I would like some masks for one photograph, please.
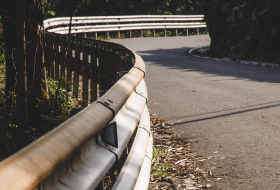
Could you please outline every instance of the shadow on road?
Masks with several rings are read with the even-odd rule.
[[[280,83],[280,70],[266,67],[247,65],[235,62],[218,61],[213,59],[202,58],[198,58],[193,56],[188,53],[192,47],[184,47],[186,48],[165,49],[161,49],[146,51],[140,51],[138,52],[141,56],[145,62],[148,68],[147,70],[149,71],[149,66],[154,64],[163,67],[167,67],[171,69],[180,69],[180,71],[191,72],[200,72],[205,75],[200,77],[213,77],[220,76],[235,77],[235,79],[226,79],[229,80],[244,80],[244,79],[261,82]],[[216,79],[212,81],[217,81]]]
[[[240,114],[248,112],[260,110],[267,109],[271,108],[278,107],[280,106],[280,101],[278,101],[279,102],[261,104],[257,105],[248,106],[239,108],[224,110],[219,111],[215,112],[211,112],[202,114],[193,115],[189,115],[185,117],[177,118],[175,119],[182,119],[193,116],[199,116],[203,115],[216,113],[223,112],[229,112],[224,114],[217,115],[209,117],[202,118],[193,120],[184,121],[179,123],[175,123],[173,124],[174,126],[178,125],[182,125],[183,124],[196,122],[208,120],[214,119],[222,117],[230,116],[238,114]],[[267,106],[262,106],[262,105],[266,105]],[[239,111],[234,111],[234,110],[238,110]],[[271,104],[273,105],[268,105]],[[247,109],[250,108],[252,109]],[[230,113],[229,111],[231,111]]]

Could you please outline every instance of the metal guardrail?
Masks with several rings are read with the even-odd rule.
[[[54,33],[64,34],[65,26],[69,24],[69,18],[57,18],[44,21],[45,28],[61,26],[63,27],[50,29],[46,32],[45,63],[48,77],[57,80],[62,77],[78,85],[82,77],[82,94],[80,93],[77,85],[73,87],[73,95],[77,97],[80,95],[84,100],[94,102],[86,108],[28,146],[6,159],[0,163],[0,189],[10,190],[35,189],[77,189],[81,190],[98,188],[104,176],[110,169],[118,166],[120,158],[127,149],[130,153],[112,189],[147,189],[149,180],[152,146],[152,137],[150,130],[149,114],[146,106],[147,98],[147,89],[143,79],[146,73],[144,61],[136,52],[119,44],[82,38],[71,37],[68,50],[66,48],[66,36]],[[202,23],[168,23],[173,21],[180,22],[190,22],[203,20],[203,16],[199,15],[191,16],[161,16],[149,15],[144,16],[100,17],[73,17],[73,25],[81,24],[85,26],[74,26],[72,32],[113,31],[144,29],[189,28],[207,27]],[[103,127],[114,122],[117,123],[118,146],[114,147],[105,143],[103,136]],[[105,23],[117,23],[136,22],[132,24],[112,25],[104,25],[90,26],[90,24]],[[127,73],[119,79],[117,72],[127,71]],[[102,97],[98,97],[98,92],[108,90]],[[136,23],[139,22],[162,22],[166,23]],[[65,66],[63,63],[65,53],[66,57]],[[131,138],[136,130],[135,138]],[[92,26],[93,29],[83,30]]]
[[[68,81],[79,83],[80,76],[82,79],[82,96],[84,100],[89,100],[93,103],[86,108],[28,146],[6,159],[0,163],[0,189],[10,190],[25,189],[93,189],[97,188],[104,176],[112,167],[117,165],[120,158],[124,151],[126,146],[131,139],[135,130],[137,131],[135,139],[146,139],[144,143],[142,140],[141,163],[137,160],[138,168],[138,172],[145,173],[149,168],[139,170],[142,162],[149,163],[149,160],[144,159],[146,150],[148,145],[147,159],[151,159],[151,142],[148,146],[149,128],[149,115],[145,106],[147,101],[147,92],[145,83],[143,79],[146,73],[145,63],[142,59],[136,52],[116,43],[71,37],[65,65],[61,64],[66,50],[66,37],[58,34],[46,33],[46,68],[49,77],[56,80],[63,76]],[[105,143],[102,137],[101,129],[115,121],[117,125],[118,148],[115,148]],[[142,176],[139,183],[137,179],[138,174],[135,172],[135,177],[131,183],[131,190],[136,183],[147,187],[148,181],[143,182]],[[117,72],[126,71],[128,72],[118,80]],[[77,97],[80,93],[76,85],[73,90],[73,94]],[[102,97],[98,98],[98,93],[102,90],[108,90]],[[131,152],[135,152],[137,148],[133,144],[131,148],[126,148]],[[146,168],[151,165],[145,164]]]
[[[153,34],[155,37],[155,29],[164,29],[164,36],[166,36],[166,29],[176,29],[176,36],[178,34],[177,29],[186,29],[186,35],[188,35],[188,29],[197,28],[197,34],[199,34],[199,28],[206,28],[206,22],[200,22],[204,20],[204,15],[142,15],[140,16],[124,16],[90,17],[74,17],[71,24],[75,26],[71,28],[73,34],[80,33],[89,33],[94,32],[95,39],[97,39],[97,32],[107,32],[107,38],[109,38],[109,31],[118,31],[118,35],[120,38],[120,31],[130,31],[130,38],[131,36],[131,30],[140,30],[141,37],[143,37],[143,33],[142,30],[146,30],[153,29]],[[70,18],[52,18],[44,21],[45,26],[48,30],[50,32],[61,34],[66,34],[69,30],[68,26],[70,23]]]

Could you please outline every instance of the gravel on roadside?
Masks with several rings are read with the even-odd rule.
[[[153,135],[153,156],[151,170],[151,176],[150,181],[149,190],[164,189],[209,189],[211,185],[201,185],[200,183],[203,181],[209,181],[212,174],[210,171],[205,171],[201,169],[201,165],[195,153],[191,150],[191,146],[190,142],[187,142],[180,139],[181,133],[173,132],[172,124],[161,118],[155,117],[150,113],[151,119],[150,121],[151,125],[151,131]]]

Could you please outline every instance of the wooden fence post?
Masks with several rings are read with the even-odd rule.
[[[117,62],[118,66],[116,67],[118,67],[118,71],[126,71],[124,65],[125,64],[121,61],[121,57],[125,56],[125,52],[123,50],[119,49],[119,50],[116,54],[117,58]]]
[[[65,62],[67,61],[63,59],[65,58],[66,46],[67,46],[66,41],[67,40],[66,37],[62,36],[60,36],[60,66],[62,70],[63,71],[59,73],[62,73],[62,76],[59,76],[65,78],[65,65],[63,61],[65,61]]]
[[[105,45],[104,52],[104,59],[105,57],[104,65],[105,71],[104,69],[105,80],[104,85],[105,83],[105,89],[103,90],[108,90],[109,88],[109,76],[110,70],[109,72],[110,66],[109,59],[110,61],[109,55],[110,47]]]
[[[55,75],[54,70],[55,53],[54,46],[55,48],[54,42],[55,40],[53,35],[52,35],[50,43],[51,49],[50,54],[51,52],[50,65],[50,71],[51,69],[50,73],[50,77],[54,80],[55,79],[54,76]]]
[[[82,72],[83,78],[83,90],[82,94],[83,100],[87,101],[88,103],[88,82],[89,68],[88,51],[88,41],[83,41],[82,46],[83,57],[83,61],[81,62],[83,62],[82,66],[83,70]]]
[[[108,86],[106,87],[110,88],[114,85],[115,79],[114,81],[115,77],[115,64],[116,64],[114,60],[114,56],[115,52],[112,50],[115,48],[109,47],[108,50],[108,54],[107,58],[108,56],[107,67],[107,82]]]
[[[79,47],[80,49],[79,45],[80,47],[79,41],[76,37],[75,40],[75,53],[74,70],[74,80],[73,93],[74,97],[78,98],[79,82],[79,72],[80,56],[80,52]]]
[[[106,73],[105,75],[106,69],[106,59],[105,61],[106,52],[105,45],[101,45],[100,47],[99,45],[98,58],[99,75],[98,77],[99,89],[99,91],[103,90],[107,90],[106,87]]]
[[[114,84],[118,79],[118,75],[117,72],[121,70],[118,69],[120,68],[118,62],[118,58],[117,54],[119,50],[118,48],[112,48],[112,63],[113,63],[112,67],[111,67],[113,71],[113,74],[112,79]]]
[[[46,35],[46,42],[45,57],[45,66],[47,73],[47,78],[51,77],[50,76],[51,68],[50,70],[51,62],[52,53],[51,44],[52,46],[51,39],[51,35],[47,34]]]
[[[132,61],[132,60],[131,56],[120,56],[121,60],[121,64],[123,65],[124,70],[122,71],[128,71],[131,67],[130,68]]]
[[[98,72],[97,62],[98,54],[98,48],[97,44],[95,44],[91,43],[90,51],[91,58],[90,65],[90,71],[91,89],[91,102],[95,102],[93,101],[97,100],[97,90]]]
[[[55,37],[54,44],[55,61],[55,65],[54,70],[55,74],[54,75],[54,80],[58,80],[59,78],[59,68],[60,56],[59,47],[60,39],[59,37]]]
[[[67,77],[66,81],[68,82],[72,82],[72,73],[73,59],[72,50],[74,49],[74,45],[73,40],[74,39],[70,38],[69,45],[67,53],[66,62]]]

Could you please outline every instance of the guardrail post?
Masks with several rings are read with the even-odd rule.
[[[106,32],[106,36],[108,40],[110,37],[109,36],[109,32]]]
[[[91,102],[95,102],[93,101],[97,100],[97,87],[98,75],[97,58],[98,52],[98,48],[96,44],[91,43],[90,53],[91,57],[90,66],[90,72],[91,90]]]
[[[140,37],[143,37],[143,30],[140,30]]]
[[[188,36],[188,29],[186,27],[186,36]],[[187,20],[186,23],[188,23]]]
[[[80,57],[79,42],[76,38],[75,40],[75,53],[74,70],[74,80],[73,93],[74,97],[78,98],[79,82],[79,69]]]
[[[120,31],[118,31],[117,33],[118,35],[119,40],[120,38]],[[119,23],[118,24],[119,26]]]
[[[164,37],[166,37],[166,29],[164,29]]]
[[[106,35],[108,40],[110,37],[109,36],[109,32],[107,30]],[[107,24],[108,26],[108,23]]]
[[[94,39],[97,40],[97,32],[94,32]]]
[[[199,35],[199,28],[197,28],[197,35]],[[197,22],[198,24],[198,21]]]
[[[153,32],[153,37],[155,37],[155,29],[151,30],[153,31],[152,34]],[[153,23],[155,23],[154,20]]]
[[[131,30],[129,32],[129,38],[131,38],[132,37]],[[131,24],[131,23],[130,22],[130,24]]]
[[[83,44],[82,48],[83,56],[82,74],[83,78],[83,89],[82,87],[83,91],[82,94],[83,100],[85,100],[88,104],[88,82],[89,68],[88,51],[88,41],[83,41],[82,46]]]
[[[84,38],[87,38],[87,33],[84,33]]]
[[[175,35],[178,36],[178,31],[179,30],[175,29]],[[177,23],[176,21],[175,23]]]

